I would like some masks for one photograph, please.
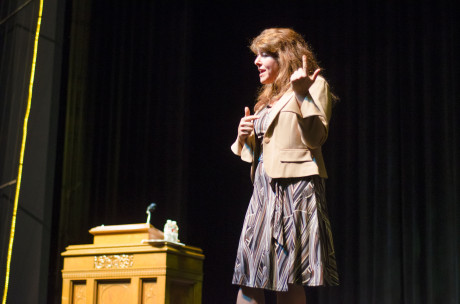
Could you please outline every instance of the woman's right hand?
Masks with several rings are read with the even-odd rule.
[[[242,119],[241,117],[240,123],[238,129],[238,135],[237,139],[240,145],[243,146],[246,139],[251,133],[252,132],[254,128],[254,124],[253,122],[254,120],[259,118],[259,116],[257,115],[250,115],[250,111],[248,107],[245,107],[245,115]]]

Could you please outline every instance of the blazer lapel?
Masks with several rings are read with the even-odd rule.
[[[284,106],[286,106],[286,105],[294,94],[294,93],[292,90],[288,90],[280,99],[278,102],[276,102],[269,114],[268,121],[268,127],[270,127],[276,117]]]

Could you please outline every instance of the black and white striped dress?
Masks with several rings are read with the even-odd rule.
[[[325,196],[324,180],[318,176],[312,176],[297,178],[271,179],[265,172],[262,153],[255,174],[253,192],[245,218],[238,248],[233,279],[233,284],[279,291],[287,291],[288,284],[292,284],[312,286],[335,285],[339,283],[330,224],[328,217]],[[260,143],[267,128],[269,108],[268,106],[259,113],[260,118],[254,122],[254,130]]]

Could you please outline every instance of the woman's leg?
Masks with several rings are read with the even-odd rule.
[[[286,292],[277,292],[277,303],[280,304],[306,304],[306,297],[304,289],[304,287],[299,285],[290,285],[292,284],[288,285],[288,291]]]
[[[265,302],[264,295],[264,291],[263,289],[253,288],[242,286],[241,286],[240,290],[239,290],[236,304],[264,304]]]

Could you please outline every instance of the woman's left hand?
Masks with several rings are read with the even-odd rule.
[[[304,54],[302,57],[303,66],[297,70],[292,74],[290,79],[292,88],[296,95],[297,99],[301,101],[308,95],[308,91],[311,86],[314,82],[318,75],[321,69],[316,69],[312,75],[308,75],[307,58]]]

